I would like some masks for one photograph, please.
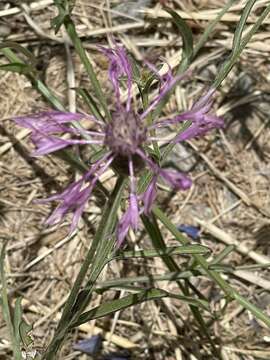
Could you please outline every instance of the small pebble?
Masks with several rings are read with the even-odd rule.
[[[191,225],[186,225],[182,224],[177,227],[179,231],[180,231],[186,234],[194,240],[197,240],[199,238],[199,234],[200,230],[199,228]]]
[[[102,337],[99,335],[95,335],[90,338],[82,340],[77,343],[73,345],[74,350],[77,350],[86,354],[90,355],[94,355],[98,353],[101,349],[102,343]]]
[[[10,27],[6,26],[8,25],[0,24],[0,38],[5,38],[9,36],[11,32],[11,31]]]

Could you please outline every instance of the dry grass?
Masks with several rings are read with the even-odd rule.
[[[268,17],[267,24],[262,27],[244,52],[238,64],[223,85],[217,99],[217,112],[226,119],[226,130],[185,145],[189,156],[196,160],[190,172],[195,184],[188,193],[168,194],[160,200],[174,223],[202,224],[201,243],[211,247],[214,256],[230,242],[236,243],[236,251],[230,254],[227,263],[236,266],[270,262],[269,246],[270,212],[269,183],[269,122],[270,26]],[[71,169],[58,159],[51,156],[35,160],[29,157],[30,147],[26,132],[14,126],[10,118],[15,115],[32,112],[49,107],[40,96],[22,76],[1,72],[0,85],[0,170],[0,241],[8,240],[7,273],[11,305],[19,295],[23,297],[24,318],[33,326],[34,348],[41,349],[49,341],[64,303],[96,228],[101,210],[95,198],[90,202],[79,230],[73,238],[67,238],[67,223],[59,228],[45,229],[42,223],[53,208],[34,204],[32,199],[44,197],[64,187],[74,176]],[[101,332],[104,336],[103,352],[130,349],[133,359],[192,359],[214,359],[209,344],[198,331],[196,324],[185,306],[174,300],[167,300],[164,304],[149,302],[124,311],[114,317],[109,317],[82,326],[68,338],[59,359],[86,359],[86,356],[72,350],[72,344],[79,339]],[[106,78],[107,62],[94,50],[95,44],[106,42],[109,31],[114,31],[137,58],[143,56],[154,62],[162,55],[166,57],[172,66],[176,66],[182,41],[157,1],[142,13],[128,16],[120,16],[109,10],[120,2],[112,0],[91,2],[78,0],[73,14],[85,47],[92,52],[97,74],[110,94]],[[68,42],[63,32],[55,37],[50,26],[50,19],[56,14],[51,0],[41,0],[24,7],[16,6],[15,0],[0,4],[0,37],[28,46],[39,60],[40,75],[70,109],[85,109],[83,105],[69,89],[75,79],[75,86],[90,86],[76,55],[71,47],[71,68],[67,65],[70,58],[63,45]],[[235,303],[231,303],[220,315],[210,331],[212,337],[221,346],[223,360],[240,360],[270,359],[269,330]],[[244,1],[234,6],[218,26],[194,66],[195,81],[187,84],[172,98],[165,111],[168,115],[189,104],[214,77],[221,59],[225,59]],[[259,267],[255,271],[239,270],[229,275],[230,281],[240,292],[270,315],[269,298],[269,271]],[[178,10],[192,28],[196,38],[226,1],[213,0],[195,1],[176,1],[165,2]],[[100,279],[143,275],[148,272],[160,274],[167,271],[159,258],[149,261],[114,262],[104,271]],[[195,279],[194,283],[209,300],[212,308],[218,314],[224,305],[219,290],[207,279]],[[0,359],[10,359],[8,334],[0,316]],[[260,10],[269,1],[259,1],[249,23],[255,22]],[[96,295],[90,306],[95,306],[114,295],[109,293],[104,296]],[[174,283],[160,282],[160,287],[174,291]],[[109,175],[104,181],[106,186],[112,186]],[[167,243],[173,243],[171,237],[167,234]],[[150,245],[147,239],[143,246]],[[130,243],[135,241],[131,235]],[[157,15],[160,21],[154,20]]]

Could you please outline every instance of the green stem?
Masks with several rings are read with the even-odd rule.
[[[216,283],[223,291],[229,299],[234,299],[244,307],[253,313],[253,315],[262,321],[270,328],[270,318],[267,316],[258,308],[245,299],[224,280],[222,278],[220,274],[213,270],[210,270],[208,262],[205,260],[203,256],[194,253],[193,257],[197,263],[198,263],[208,276],[208,277],[213,279]],[[156,216],[166,227],[175,237],[175,239],[184,245],[187,245],[189,242],[178,230],[171,222],[167,217],[158,207],[154,207],[153,212]]]
[[[160,250],[160,249],[165,251],[167,248],[159,228],[156,218],[153,213],[152,220],[151,222],[149,218],[145,217],[147,216],[142,216],[142,220],[144,224],[145,228],[149,234],[153,244],[156,250]],[[221,359],[218,351],[215,344],[212,339],[207,330],[207,327],[201,314],[197,307],[193,306],[194,305],[189,305],[192,313],[194,317],[202,331],[202,332],[207,338],[210,344],[217,359]],[[165,253],[164,255],[160,256],[164,263],[167,267],[169,271],[174,272],[180,272],[180,268],[173,258],[169,255]],[[179,288],[186,297],[190,294],[188,292],[180,281],[176,281]],[[188,241],[185,242],[188,244]]]
[[[119,205],[122,196],[122,192],[125,184],[124,178],[119,178],[112,194],[106,205],[102,218],[95,236],[77,277],[64,308],[63,312],[52,341],[49,345],[43,357],[44,360],[54,360],[57,352],[61,346],[69,330],[70,323],[76,321],[88,303],[92,293],[93,287],[89,287],[89,283],[94,284],[100,273],[106,263],[105,259],[108,257],[114,244],[114,237],[111,235],[115,226],[117,209]],[[91,265],[90,277],[87,283],[88,289],[83,300],[80,291],[82,285]],[[101,248],[100,244],[102,244],[104,251],[101,257]],[[107,238],[110,233],[110,239]]]
[[[64,23],[66,30],[71,39],[76,51],[78,54],[87,72],[96,95],[106,115],[108,120],[111,120],[111,115],[108,109],[107,103],[106,102],[106,98],[104,95],[98,80],[96,76],[92,65],[82,45],[82,43],[76,31],[76,29],[70,17],[68,17],[66,21]]]
[[[6,322],[9,333],[10,338],[13,351],[14,359],[17,360],[21,360],[22,358],[21,356],[20,345],[19,341],[17,341],[11,317],[9,305],[6,280],[4,267],[5,253],[6,244],[5,242],[2,246],[1,254],[0,259],[0,274],[2,289],[1,294],[2,298],[2,302],[3,316]]]

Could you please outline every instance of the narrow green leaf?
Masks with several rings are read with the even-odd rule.
[[[270,268],[270,263],[265,263],[267,264],[256,264],[246,265],[238,266],[234,269],[239,270],[254,270],[266,268]]]
[[[213,279],[220,287],[229,298],[230,299],[236,299],[239,303],[252,312],[254,316],[256,316],[260,319],[270,328],[270,318],[265,315],[262,311],[245,299],[222,278],[219,273],[213,270],[209,269],[209,265],[203,256],[195,254],[194,253],[193,257],[205,272],[208,276],[208,277]],[[175,237],[179,242],[185,245],[189,242],[187,241],[178,230],[170,221],[162,211],[158,207],[154,207],[153,211],[157,217],[167,228]],[[270,12],[270,5],[269,10]]]
[[[148,290],[142,291],[135,294],[131,294],[116,300],[101,304],[101,305],[91,310],[84,313],[79,317],[77,321],[71,324],[72,327],[76,327],[82,324],[91,320],[106,316],[116,312],[117,311],[125,309],[131,306],[133,306],[143,302],[155,299],[159,299],[168,296],[168,293],[165,291],[157,289],[150,289]]]
[[[15,42],[11,41],[6,41],[1,43],[0,44],[0,49],[13,49],[26,56],[29,63],[29,67],[31,67],[35,68],[35,66],[37,63],[37,61],[33,54],[26,48],[22,46]]]
[[[98,150],[95,153],[90,155],[89,159],[89,163],[92,164],[101,159],[108,151],[106,148],[102,148]]]
[[[237,25],[237,27],[234,34],[232,48],[232,53],[237,52],[240,46],[241,42],[242,34],[244,30],[248,17],[251,11],[253,6],[257,0],[249,0],[246,4],[242,12],[241,17]]]
[[[166,245],[163,238],[156,219],[155,214],[153,214],[150,222],[150,218],[142,216],[143,223],[156,249],[166,249]],[[214,354],[217,355],[216,347],[209,333],[208,334],[208,329],[202,315],[197,307],[194,303],[189,303],[190,309],[193,315],[200,327],[200,330],[204,333],[208,340],[211,345]],[[200,297],[200,300],[205,301],[202,295],[199,290],[193,287],[189,280],[187,275],[185,279],[186,287],[181,282],[176,280],[176,283],[184,295],[185,296],[189,296],[189,288],[192,288],[193,292]],[[177,263],[168,255],[166,255],[161,257],[164,263],[170,271],[176,272],[180,272],[180,269]],[[182,242],[183,246],[187,245],[188,241],[186,243]],[[189,297],[189,299],[195,300],[194,299]],[[178,296],[183,296],[182,294]],[[195,271],[192,273],[195,274]]]
[[[222,279],[218,273],[212,270],[209,270],[209,266],[208,262],[204,259],[204,257],[200,255],[194,254],[193,257],[206,273],[209,277],[213,279],[223,290],[227,296],[232,297],[232,289],[226,281]],[[176,240],[180,242],[181,244],[186,245],[189,243],[189,240],[184,236],[182,234],[168,218],[158,207],[154,207],[153,211],[156,216],[166,227],[174,236]]]
[[[81,97],[88,106],[91,112],[95,118],[101,121],[104,121],[104,118],[100,112],[97,105],[95,101],[91,95],[86,89],[82,88],[75,88],[76,91]]]
[[[33,70],[31,67],[25,64],[19,63],[9,63],[11,64],[6,64],[0,65],[0,70],[4,71],[8,71],[20,74],[25,74],[23,75],[31,74]]]
[[[220,253],[215,256],[213,260],[208,264],[213,265],[214,265],[219,263],[225,259],[229,254],[235,250],[235,246],[233,245],[228,245],[230,246],[226,246]]]
[[[253,1],[250,0],[246,5],[244,9],[244,16],[243,13],[240,20],[241,24],[241,28],[238,29],[238,32],[233,44],[234,46],[229,57],[222,66],[222,67],[217,76],[213,84],[213,87],[218,88],[229,73],[233,67],[243,51],[247,44],[251,39],[263,22],[268,15],[270,11],[270,5],[268,5],[259,17],[256,22],[242,40],[242,34],[241,30],[244,24],[241,22],[242,18],[246,20],[246,16]]]
[[[153,257],[158,257],[166,255],[172,256],[175,255],[201,254],[204,254],[210,251],[210,249],[202,245],[201,245],[193,244],[195,245],[177,246],[171,247],[167,247],[164,249],[160,249],[158,250],[154,249],[134,251],[125,251],[117,253],[111,260],[124,260],[130,258],[137,258],[144,257],[142,258]]]
[[[122,286],[134,283],[151,283],[157,281],[175,281],[181,279],[186,279],[193,276],[198,275],[200,275],[200,272],[194,271],[175,271],[177,272],[164,273],[166,274],[159,275],[153,274],[149,274],[149,276],[141,276],[124,278],[120,278],[111,280],[103,281],[105,282],[97,283],[96,286],[95,291],[97,291],[97,289],[102,289],[106,288],[117,287],[121,288]]]
[[[23,320],[22,320],[19,326],[19,331],[21,340],[25,347],[29,347],[33,342],[33,340],[31,336],[29,334],[32,330],[32,326],[28,324]]]
[[[147,170],[145,170],[140,177],[138,181],[138,193],[141,194],[146,190],[151,181],[153,177],[153,175],[151,171]]]
[[[15,335],[14,329],[10,312],[7,287],[5,272],[4,265],[5,258],[6,242],[3,242],[0,257],[0,277],[2,288],[1,292],[2,298],[2,306],[3,316],[7,326],[12,346],[13,353],[14,357],[15,360],[21,360],[22,358],[21,356],[20,345]]]
[[[14,326],[14,330],[16,341],[19,345],[20,341],[20,329],[19,329],[21,321],[22,321],[22,308],[21,304],[22,298],[20,297],[18,298],[17,298],[15,303],[14,320],[13,319]]]
[[[160,299],[166,297],[170,297],[181,301],[193,306],[197,307],[201,307],[209,311],[209,306],[207,302],[199,299],[195,299],[191,297],[174,294],[163,290],[157,289],[149,289],[133,294],[128,295],[119,299],[113,300],[109,302],[101,304],[101,305],[84,313],[79,317],[77,321],[71,324],[72,327],[76,327],[91,320],[107,316],[116,312],[141,303],[147,301]]]
[[[205,44],[209,38],[210,35],[212,34],[215,27],[219,22],[222,17],[228,10],[232,5],[238,2],[238,0],[230,0],[225,6],[222,10],[213,21],[209,23],[204,32],[200,38],[197,44],[194,46],[193,51],[193,58],[189,61],[193,62],[192,61],[199,51]],[[159,117],[168,100],[169,100],[169,96],[165,96],[159,103],[154,111],[153,117],[154,119]],[[183,65],[178,67],[178,72],[176,73],[180,74],[183,73],[188,69],[189,65],[187,62],[184,62]],[[173,90],[172,88],[171,93]]]
[[[229,0],[225,6],[223,8],[218,14],[216,18],[212,21],[209,24],[205,29],[199,40],[195,46],[194,45],[193,53],[194,57],[197,55],[200,50],[205,44],[209,38],[210,35],[213,34],[214,29],[215,27],[219,22],[222,18],[224,14],[226,14],[231,6],[236,4],[240,1],[238,0]]]
[[[206,301],[201,299],[197,299],[192,297],[185,296],[171,293],[168,292],[168,296],[171,298],[177,299],[186,303],[189,305],[196,306],[194,307],[199,307],[203,308],[208,311],[210,310],[209,303]]]
[[[93,67],[83,47],[80,39],[78,35],[74,26],[73,22],[69,19],[70,20],[66,26],[66,29],[82,62],[84,65],[91,82],[97,98],[99,101],[104,111],[106,116],[105,119],[106,121],[111,120],[111,115],[108,109],[108,108],[105,95],[104,95],[100,85],[95,74]]]
[[[248,300],[241,296],[238,292],[234,291],[234,297],[238,302],[240,304],[245,308],[251,312],[254,316],[254,317],[259,319],[262,321],[270,328],[270,318],[260,309],[254,305],[249,302]]]
[[[30,79],[32,82],[34,86],[42,95],[45,99],[47,99],[50,104],[56,109],[60,111],[66,111],[65,107],[63,105],[55,94],[40,80],[32,77]]]
[[[75,0],[54,0],[54,4],[56,5],[58,10],[58,14],[51,22],[52,26],[56,29],[55,30],[56,35],[60,29],[60,28],[65,22],[72,12],[73,9],[75,5]]]
[[[233,267],[229,265],[220,263],[216,264],[213,264],[209,263],[209,270],[212,270],[220,272],[232,273],[234,271],[234,267]]]
[[[188,67],[188,66],[191,62],[191,60],[193,56],[193,37],[192,32],[188,25],[186,23],[184,19],[174,11],[172,9],[165,7],[165,11],[167,11],[172,17],[173,21],[177,27],[182,37],[183,41],[183,50],[182,48],[183,55],[179,65],[179,72],[181,72]]]
[[[92,242],[91,246],[81,267],[64,308],[62,315],[56,330],[55,335],[48,347],[43,359],[49,360],[53,359],[68,332],[71,322],[76,322],[84,309],[88,304],[91,298],[95,282],[106,263],[110,253],[114,244],[114,238],[112,235],[116,222],[117,216],[117,210],[120,204],[125,183],[124,179],[120,178],[117,181],[115,188],[106,205],[98,229]],[[78,297],[82,284],[90,269],[90,273],[86,284],[87,290],[83,294],[84,296]]]

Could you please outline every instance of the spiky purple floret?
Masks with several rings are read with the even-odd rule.
[[[167,170],[161,169],[159,173],[159,175],[163,177],[164,179],[173,189],[178,190],[187,190],[192,186],[192,182],[187,176],[182,173],[175,171],[171,170]]]
[[[114,43],[115,47],[114,49],[108,49],[99,45],[99,48],[108,59],[110,64],[109,65],[109,78],[115,92],[116,98],[116,104],[119,108],[121,103],[120,98],[120,83],[121,77],[127,77],[127,85],[128,95],[126,105],[126,112],[129,112],[131,108],[131,99],[132,77],[132,66],[129,60],[126,52],[124,48],[116,43]]]
[[[137,196],[135,194],[131,193],[130,195],[129,204],[128,208],[120,220],[117,227],[117,245],[119,248],[122,244],[130,228],[134,230],[135,232],[138,228],[139,222],[139,213]]]
[[[46,199],[38,200],[37,203],[44,203],[54,201],[58,201],[59,205],[53,212],[47,220],[45,224],[52,225],[59,223],[63,221],[65,217],[69,212],[73,212],[73,215],[70,232],[74,231],[82,214],[92,192],[100,176],[104,173],[111,163],[113,159],[109,153],[102,158],[98,161],[77,181],[69,185],[62,193],[56,194]]]
[[[15,117],[14,119],[17,124],[31,130],[31,139],[34,144],[36,149],[32,154],[32,156],[40,156],[48,154],[64,148],[71,145],[80,144],[101,144],[100,138],[94,139],[66,139],[58,136],[64,134],[69,134],[77,137],[82,135],[78,129],[69,126],[69,122],[76,122],[86,117],[85,115],[77,113],[73,113],[57,111],[47,111],[36,114],[32,114],[27,116]],[[84,133],[90,135],[86,130]],[[98,137],[101,133],[96,134]]]
[[[186,129],[176,136],[173,142],[175,143],[204,135],[211,130],[217,128],[222,128],[224,125],[223,119],[217,116],[209,114],[213,102],[212,97],[214,93],[213,89],[210,89],[199,101],[194,104],[191,110],[184,112],[178,115],[171,119],[164,120],[156,123],[151,127],[156,129],[176,124],[181,123],[185,121],[191,121],[191,125]]]
[[[146,190],[141,196],[142,201],[144,205],[144,209],[143,210],[145,215],[149,215],[150,214],[155,200],[157,196],[157,179],[159,178],[156,176],[158,175],[154,176],[147,188]]]
[[[71,227],[71,232],[75,229],[94,188],[100,176],[110,165],[114,160],[114,167],[119,161],[126,164],[130,180],[129,205],[119,222],[117,228],[117,247],[122,244],[130,228],[136,231],[139,223],[139,215],[142,211],[149,216],[157,194],[157,185],[158,177],[162,177],[174,190],[188,190],[193,182],[184,174],[174,171],[160,168],[144,150],[144,144],[152,143],[152,134],[146,134],[149,130],[153,131],[189,120],[191,125],[169,142],[174,143],[202,135],[214,128],[223,127],[222,119],[209,113],[211,109],[214,90],[210,90],[189,110],[169,119],[155,123],[147,128],[144,123],[145,117],[153,111],[156,106],[184,75],[174,77],[170,68],[165,76],[160,76],[154,65],[146,63],[159,80],[159,92],[145,111],[140,114],[135,113],[131,108],[132,68],[129,58],[124,48],[115,43],[113,49],[98,47],[109,58],[109,78],[115,93],[115,110],[112,121],[106,125],[94,118],[83,114],[54,111],[48,111],[28,116],[16,117],[15,121],[20,125],[31,130],[31,138],[36,148],[33,155],[37,156],[47,154],[74,144],[99,144],[109,149],[106,155],[91,166],[89,170],[77,181],[68,186],[62,193],[54,195],[39,202],[58,201],[59,205],[47,220],[50,225],[61,222],[68,212],[73,212],[73,217]],[[139,168],[139,160],[150,168],[153,173],[153,177],[145,192],[138,196],[136,189],[136,173]],[[71,122],[77,122],[86,117],[94,121],[99,127],[99,131],[88,131],[69,126]],[[121,94],[120,87],[124,84],[129,94],[125,106],[121,105]],[[69,134],[68,138],[62,138],[63,134]],[[143,209],[139,207],[139,202],[143,202]]]

